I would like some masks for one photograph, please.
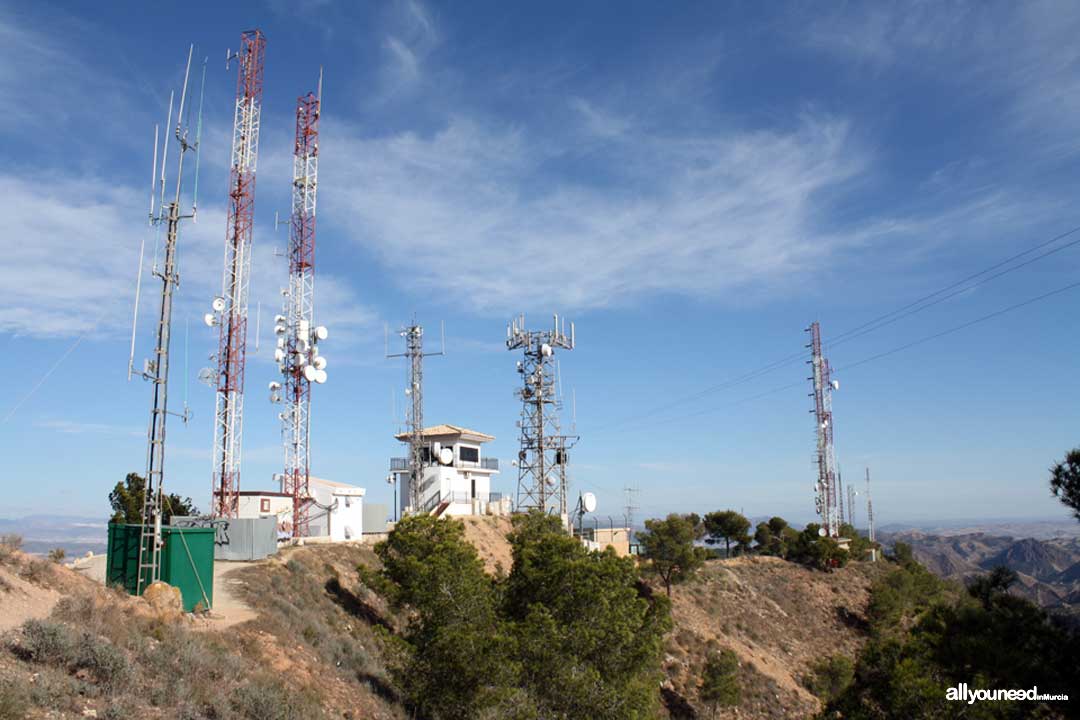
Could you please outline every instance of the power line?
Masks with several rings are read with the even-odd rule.
[[[1024,262],[1007,268],[988,277],[983,276],[1053,244],[1080,231],[1079,225],[1038,244],[894,310],[879,316],[834,337],[826,344],[830,347],[855,339],[1000,277],[1070,247],[1080,244],[1080,238],[1040,254]],[[626,418],[600,428],[601,431],[615,429],[645,419],[650,419],[658,413],[693,401],[710,394],[744,384],[804,358],[806,353],[799,352],[774,361],[763,366],[718,384],[710,386],[668,402],[644,413]],[[983,278],[974,284],[967,284],[979,278]]]
[[[1079,287],[1080,282],[1076,282],[1032,298],[1022,301],[940,332],[921,338],[891,349],[865,358],[832,371],[838,373],[864,365],[911,348],[984,322],[1017,309],[1049,298]],[[804,385],[801,380],[776,387],[732,402],[703,409],[699,411],[667,418],[660,418],[659,423],[670,420],[691,418],[713,413]],[[653,414],[641,420],[655,420]]]
[[[882,322],[872,321],[861,326],[862,330],[858,332],[854,329],[846,332],[827,344],[832,347],[862,336],[959,295],[1002,276],[1031,264],[1039,260],[1080,243],[1080,237],[1070,242],[1052,249],[1024,262],[1005,269],[969,285],[963,285],[968,281],[1008,262],[1006,261],[940,290],[933,294],[879,318]],[[939,295],[951,289],[952,291],[935,299],[931,302],[918,305],[925,300]],[[1079,227],[1070,232],[1080,231]],[[1056,240],[1065,236],[1057,236]],[[905,309],[909,311],[900,313]],[[1034,248],[1026,253],[1039,248]]]
[[[891,355],[924,343],[956,332],[986,321],[1020,308],[1062,293],[1080,286],[1080,282],[1076,282],[1046,293],[1012,305],[951,328],[919,339],[878,354],[874,355],[838,369],[836,373],[848,370]]]

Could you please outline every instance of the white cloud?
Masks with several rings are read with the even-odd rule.
[[[431,138],[408,133],[365,139],[353,134],[331,137],[324,146],[335,148],[334,159],[324,163],[324,197],[331,213],[357,241],[370,247],[415,292],[436,291],[477,311],[504,311],[535,306],[573,308],[618,305],[658,292],[713,296],[753,284],[776,281],[792,273],[807,271],[852,238],[831,235],[819,227],[817,214],[830,195],[863,170],[868,158],[851,140],[844,121],[806,117],[792,132],[756,131],[722,136],[674,137],[630,131],[601,158],[603,181],[595,182],[550,170],[572,147],[538,144],[518,128],[485,126],[459,116]]]
[[[53,419],[33,422],[36,427],[67,434],[120,434],[139,437],[145,436],[147,430],[130,427],[101,423],[82,422],[59,419]]]

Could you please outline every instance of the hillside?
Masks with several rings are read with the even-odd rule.
[[[819,709],[819,702],[799,682],[816,659],[837,654],[853,657],[864,641],[862,630],[870,583],[889,569],[885,564],[854,563],[833,573],[821,573],[773,557],[751,557],[710,561],[695,580],[673,589],[673,612],[676,626],[668,642],[668,656],[665,666],[672,691],[697,704],[697,686],[707,649],[731,648],[740,658],[740,680],[744,690],[738,718],[808,717]]]
[[[364,582],[358,567],[378,569],[378,560],[369,546],[325,545],[290,549],[267,561],[238,565],[224,573],[230,592],[246,603],[255,618],[232,626],[216,613],[200,619],[157,611],[142,600],[109,590],[67,568],[17,553],[7,553],[0,562],[0,602],[7,632],[0,653],[0,717],[56,718],[141,716],[151,718],[366,718],[390,720],[409,717],[388,677],[381,634],[399,632],[404,621]],[[696,687],[707,649],[726,647],[738,654],[743,695],[738,718],[809,717],[820,706],[799,682],[815,658],[840,653],[853,656],[863,640],[860,631],[869,583],[888,566],[857,564],[827,575],[773,558],[740,558],[709,562],[696,579],[673,589],[674,628],[667,640],[663,698],[672,718],[701,718]],[[468,539],[478,546],[490,572],[510,566],[506,519],[484,518],[466,524]],[[21,625],[26,619],[47,617],[43,627]]]
[[[1023,538],[978,533],[938,535],[917,531],[907,531],[886,535],[888,543],[900,541],[910,545],[916,558],[938,576],[962,582],[1001,564],[1017,572],[1018,581],[1010,591],[1046,608],[1075,613],[1080,612],[1080,539],[1071,536],[1047,539]]]

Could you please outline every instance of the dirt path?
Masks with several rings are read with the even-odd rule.
[[[214,570],[213,609],[202,620],[200,627],[207,629],[223,628],[242,623],[257,617],[257,613],[239,597],[236,587],[244,582],[232,576],[237,570],[257,564],[253,562],[231,561],[215,561]],[[100,584],[105,584],[106,556],[96,555],[88,558],[81,558],[69,565],[72,569]]]

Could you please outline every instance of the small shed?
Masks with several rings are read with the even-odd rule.
[[[185,612],[191,612],[197,609],[211,609],[213,601],[214,527],[181,527],[162,526],[162,546],[160,556],[160,580],[180,589]],[[133,524],[109,524],[108,529],[106,572],[106,585],[121,586],[131,595],[140,595],[148,582],[140,582],[138,565],[142,526]]]

